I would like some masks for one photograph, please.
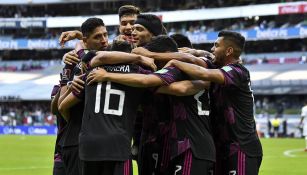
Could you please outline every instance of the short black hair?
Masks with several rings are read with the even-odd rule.
[[[115,40],[114,40],[112,44],[111,51],[119,51],[123,52],[130,53],[132,49],[131,44],[130,45],[127,41]]]
[[[158,16],[151,14],[141,14],[137,16],[137,20],[136,18],[135,24],[139,24],[143,26],[150,32],[155,36],[157,36],[163,34],[163,25],[161,20]]]
[[[119,18],[120,18],[125,15],[136,15],[140,14],[140,10],[139,8],[132,5],[124,5],[120,7],[118,11]]]
[[[182,47],[186,47],[191,48],[193,47],[191,42],[188,37],[182,34],[174,34],[169,36],[174,39],[177,44],[179,48]]]
[[[233,47],[238,48],[234,50],[236,51],[234,52],[237,52],[235,56],[239,57],[243,50],[244,50],[245,40],[245,39],[240,33],[231,31],[221,31],[220,33],[219,31],[218,37],[223,37],[224,39],[225,40],[230,41]]]
[[[167,52],[178,52],[178,47],[175,41],[170,37],[166,35],[160,35],[156,37],[155,37],[147,44],[143,47],[152,52],[158,52],[162,53]]]
[[[98,18],[89,18],[84,22],[82,23],[81,27],[81,31],[83,35],[83,36],[88,37],[97,27],[101,26],[105,26],[105,25],[102,19]]]

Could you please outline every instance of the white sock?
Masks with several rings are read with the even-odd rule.
[[[307,150],[307,136],[305,136],[305,147]]]

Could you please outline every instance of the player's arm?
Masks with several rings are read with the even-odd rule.
[[[82,32],[78,31],[79,30],[76,30],[72,31],[68,31],[62,32],[59,38],[59,42],[62,47],[64,47],[64,44],[69,41],[75,39],[83,40],[82,39],[83,37]]]
[[[58,103],[58,107],[60,105],[62,101],[66,98],[66,95],[67,97],[70,92],[71,94],[71,88],[70,88],[67,86],[62,86],[60,92]]]
[[[139,55],[141,55],[152,58],[157,61],[160,61],[167,62],[173,59],[198,65],[203,67],[207,67],[207,64],[200,58],[196,57],[191,54],[184,53],[178,52],[162,53],[152,52],[142,47],[138,47],[134,49],[131,52]]]
[[[179,51],[184,53],[188,53],[193,55],[197,57],[208,57],[213,58],[214,56],[213,54],[209,52],[204,50],[200,50],[186,47],[181,47],[183,48],[178,48]]]
[[[163,86],[159,87],[157,91],[155,92],[159,93],[177,96],[185,96],[194,95],[198,93],[200,91],[205,89],[209,89],[210,84],[211,83],[207,81],[197,80],[189,81],[191,80],[183,80],[185,81],[174,82],[167,86]]]
[[[79,103],[82,100],[78,99],[72,92],[68,94],[60,104],[59,107],[59,111],[65,120],[68,121],[70,118],[70,108]]]
[[[109,81],[129,86],[134,87],[152,87],[159,86],[165,83],[158,77],[154,75],[150,74],[146,75],[147,74],[130,74],[112,73],[106,72],[104,69],[100,68],[94,70],[88,75],[87,79],[88,85],[99,82]]]
[[[156,65],[154,64],[154,60],[148,57],[138,55],[134,54],[116,51],[98,51],[91,61],[89,63],[91,67],[96,67],[107,64],[114,64],[127,63],[131,63],[140,64],[151,68],[154,70],[156,70]]]
[[[192,78],[197,80],[201,80],[213,82],[220,84],[223,84],[225,79],[224,74],[218,69],[207,69],[200,66],[188,63],[183,62],[176,60],[171,60],[171,61],[167,63],[166,67],[170,66],[174,66],[176,67]]]

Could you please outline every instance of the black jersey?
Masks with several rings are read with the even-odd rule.
[[[254,101],[253,95],[250,84],[251,84],[249,71],[241,64],[230,64],[225,66],[220,69],[223,74],[224,74],[225,80],[224,84],[216,84],[212,83],[210,89],[212,97],[212,117],[214,117],[215,128],[216,134],[216,141],[218,145],[226,146],[231,144],[238,143],[240,148],[243,152],[249,156],[262,156],[262,147],[256,132],[256,127],[254,117],[254,113],[253,109]],[[228,148],[221,148],[226,150]]]
[[[97,161],[110,160],[121,161],[129,159],[131,152],[131,143],[133,128],[138,106],[142,97],[143,89],[131,87],[107,81],[108,82],[99,83],[92,85],[85,85],[84,110],[81,131],[79,137],[79,152],[81,160],[92,161]],[[106,65],[102,67],[109,72],[128,73],[147,73],[149,72],[136,65],[126,64],[120,64],[116,65]]]
[[[198,93],[194,95],[178,97],[179,96],[172,96],[171,100],[172,112],[172,117],[170,126],[171,130],[170,131],[172,155],[173,158],[179,155],[187,150],[191,148],[194,156],[200,159],[215,161],[215,149],[214,142],[212,136],[211,120],[209,116],[210,110],[210,104],[209,91],[203,90]],[[165,84],[169,84],[175,81],[183,80],[188,78],[183,73],[176,68],[172,67],[168,67],[157,72],[155,74],[163,80]]]

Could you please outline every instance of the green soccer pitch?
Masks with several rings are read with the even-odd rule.
[[[0,135],[0,175],[52,175],[52,164],[55,136],[29,136],[7,135]],[[303,152],[304,144],[304,139],[261,139],[264,151],[264,156],[259,175],[307,175],[307,152]],[[135,165],[133,169],[136,169]]]

